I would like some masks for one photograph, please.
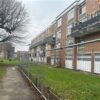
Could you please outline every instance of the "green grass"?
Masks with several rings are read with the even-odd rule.
[[[0,81],[2,79],[6,72],[6,69],[4,67],[0,67]]]
[[[1,60],[0,63],[2,65],[14,65],[23,64],[25,62],[21,62],[17,60],[10,60],[12,61],[6,60]]]
[[[34,65],[36,66],[29,67],[30,72],[34,75],[43,76],[44,78],[43,82],[45,85],[50,87],[54,91],[61,96],[61,100],[65,100],[63,99],[70,100],[100,100],[100,78],[99,76],[95,76],[93,75],[80,72],[73,71],[73,70],[54,68],[48,65]]]

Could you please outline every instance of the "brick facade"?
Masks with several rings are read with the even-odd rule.
[[[89,71],[93,72],[97,69],[95,69],[96,64],[95,61],[96,59],[98,64],[99,55],[100,51],[100,41],[95,41],[90,43],[86,43],[87,42],[95,40],[100,39],[100,21],[98,16],[100,16],[100,1],[98,0],[89,0],[77,1],[77,0],[72,4],[60,14],[56,17],[55,21],[44,31],[38,36],[34,39],[33,39],[32,43],[31,50],[34,49],[39,48],[37,47],[42,45],[42,44],[34,46],[34,44],[38,43],[39,40],[44,40],[43,45],[47,46],[46,47],[45,50],[44,50],[46,54],[44,57],[46,59],[46,63],[48,63],[54,65],[54,64],[60,66],[65,67],[69,66],[69,68],[77,70],[75,69],[77,69]],[[84,62],[90,64],[91,68],[80,68],[81,65],[80,64]],[[44,41],[49,36],[53,37],[52,38],[49,42],[51,43],[49,43],[46,41]],[[87,44],[77,45],[74,44],[78,44],[83,43],[83,42]],[[94,19],[97,18],[98,20],[96,24],[95,20]],[[83,31],[87,26],[87,30]],[[52,42],[52,39],[56,40]],[[90,26],[93,25],[95,24],[95,26]],[[98,26],[97,28],[96,25],[99,25]],[[64,47],[67,46],[66,48]],[[97,60],[96,58],[97,56]],[[91,62],[90,60],[91,58]],[[92,20],[93,19],[93,22]],[[86,23],[88,24],[85,24]],[[82,25],[84,26],[81,26]],[[76,32],[77,31],[79,32]],[[42,37],[44,38],[41,38]],[[71,45],[73,46],[70,46]],[[57,50],[54,50],[55,49]]]

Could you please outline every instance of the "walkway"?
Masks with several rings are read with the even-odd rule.
[[[17,70],[15,67],[9,67],[8,69],[7,67],[7,72],[5,78],[4,76],[3,82],[0,83],[0,100],[35,100],[33,97],[32,91],[30,89],[27,84],[24,80],[21,75]]]

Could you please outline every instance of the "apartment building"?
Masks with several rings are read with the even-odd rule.
[[[32,41],[30,48],[31,56],[31,60],[37,62],[41,62],[41,63],[45,62],[46,63],[51,64],[51,61],[53,65],[54,63],[54,52],[52,50],[55,46],[55,22],[56,21],[52,22],[52,24],[45,30],[34,39]]]
[[[47,29],[34,39],[33,39],[31,47],[30,46],[31,54],[33,54],[32,51],[33,50],[34,52],[34,49],[36,53],[39,52],[44,52],[44,56],[43,56],[40,58],[42,62],[48,63],[52,65],[56,65],[61,67],[70,68],[70,69],[86,71],[94,73],[100,73],[100,0],[76,0],[76,1],[72,3],[72,4],[56,17],[54,23],[51,24]],[[42,54],[40,53],[38,54],[36,54],[33,58],[35,61],[35,57],[38,58],[37,56],[39,56]],[[38,49],[38,51],[37,52],[37,48],[41,47],[41,45],[45,46],[43,48],[45,49]],[[51,36],[50,42],[51,41],[53,42],[48,43],[47,41],[47,39],[48,41]],[[53,27],[53,31],[49,29],[51,28],[49,27]],[[37,62],[40,62],[38,59]]]
[[[74,44],[81,44],[83,45],[78,45],[75,47],[74,58],[75,58],[74,60],[75,64],[74,65],[76,69],[81,70],[82,70],[95,73],[100,73],[100,0],[92,0],[92,3],[91,0],[86,0],[84,1],[77,6],[79,6],[78,9],[78,21],[76,25],[74,27],[73,25],[71,36],[75,39]]]

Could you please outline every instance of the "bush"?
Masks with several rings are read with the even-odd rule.
[[[11,57],[9,60],[10,61],[12,61]]]
[[[0,61],[1,62],[3,62],[2,58]]]

